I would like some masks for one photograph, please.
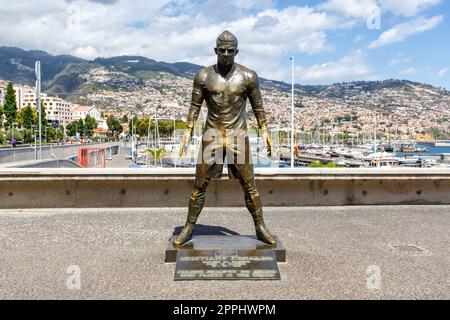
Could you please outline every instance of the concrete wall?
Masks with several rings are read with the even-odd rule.
[[[93,207],[186,207],[194,181],[194,169],[37,169],[0,169],[0,208],[43,208],[66,207],[74,208]],[[450,204],[450,169],[385,169],[381,170],[371,169],[267,169],[256,169],[256,181],[264,206],[299,206],[407,204]],[[225,179],[213,180],[207,190],[206,206],[244,206],[244,197],[238,181]]]

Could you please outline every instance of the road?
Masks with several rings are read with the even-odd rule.
[[[266,224],[283,242],[287,250],[287,262],[279,264],[282,281],[207,281],[173,282],[175,264],[164,264],[165,246],[174,229],[184,223],[186,212],[184,208],[112,209],[70,209],[0,210],[0,299],[256,299],[450,299],[450,206],[366,206],[362,207],[301,207],[265,208]],[[254,233],[251,217],[244,208],[205,208],[198,222],[202,225],[221,226],[244,235]],[[67,278],[74,274],[66,272],[80,270],[80,289],[67,287]],[[395,249],[396,245],[414,245],[418,247],[405,247],[401,250]],[[368,283],[376,273],[377,281]]]

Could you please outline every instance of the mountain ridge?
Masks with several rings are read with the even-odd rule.
[[[105,58],[99,57],[93,60],[88,60],[68,55],[53,55],[41,50],[26,50],[15,47],[0,46],[0,78],[18,83],[33,85],[35,80],[34,65],[36,60],[41,60],[43,90],[53,94],[62,93],[66,94],[75,93],[82,94],[87,81],[82,77],[91,70],[102,67],[112,73],[121,73],[135,79],[131,82],[138,85],[145,79],[159,73],[165,73],[175,76],[193,78],[195,74],[202,66],[186,62],[168,63],[141,56],[128,55]],[[450,94],[448,90],[427,84],[407,80],[393,79],[378,81],[360,81],[344,82],[325,85],[306,85],[296,84],[295,88],[298,93],[309,96],[316,96],[322,98],[336,98],[341,99],[391,88],[395,88],[399,90],[407,90],[411,87],[418,86],[426,90],[432,90],[446,95]],[[260,78],[261,86],[267,88],[275,88],[285,92],[290,92],[292,85],[281,81]],[[112,83],[108,85],[113,89],[116,84]]]

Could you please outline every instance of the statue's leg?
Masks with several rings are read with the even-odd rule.
[[[190,197],[188,211],[188,215],[186,223],[183,229],[176,239],[173,242],[174,245],[178,246],[183,244],[192,238],[192,236],[195,226],[195,224],[203,208],[205,200],[206,190],[209,183],[211,179],[208,178],[197,176],[195,180],[195,185]]]
[[[189,203],[188,216],[187,223],[195,224],[203,208],[205,201],[206,190],[208,185],[209,185],[210,179],[202,178],[197,178],[195,182],[195,186],[190,198]]]
[[[276,241],[271,235],[264,222],[262,206],[259,193],[256,187],[254,179],[253,168],[251,165],[236,165],[234,169],[235,172],[235,176],[239,179],[240,183],[244,190],[246,207],[251,214],[254,221],[256,233],[257,238],[262,241],[270,245],[274,246],[278,245]]]

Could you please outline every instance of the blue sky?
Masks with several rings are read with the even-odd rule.
[[[290,82],[291,68],[289,56],[295,56],[295,78],[297,83],[308,84],[326,84],[336,82],[359,80],[408,79],[450,89],[450,60],[449,21],[450,5],[448,0],[317,0],[313,1],[271,0],[177,0],[173,1],[165,0],[17,0],[0,9],[0,45],[18,46],[27,49],[39,49],[55,54],[69,54],[89,59],[119,55],[140,55],[166,62],[184,61],[205,65],[213,64],[215,60],[213,49],[217,35],[226,28],[234,33],[240,41],[240,51],[237,61],[253,69],[262,77]],[[379,29],[376,23],[375,17],[379,17]]]
[[[393,78],[398,79],[405,79],[432,84],[450,89],[450,23],[449,19],[450,7],[450,1],[441,1],[434,5],[427,7],[411,17],[407,17],[388,12],[382,12],[381,19],[381,29],[368,29],[366,23],[360,23],[354,28],[342,31],[328,33],[329,37],[329,42],[336,46],[334,51],[321,54],[310,55],[306,54],[295,54],[297,60],[306,65],[321,64],[327,61],[335,61],[352,50],[364,50],[364,60],[373,71],[373,75],[379,79]],[[383,33],[393,28],[397,25],[422,17],[431,18],[436,16],[443,16],[442,21],[435,27],[423,32],[412,35],[403,41],[394,43],[380,47],[368,49],[369,45]],[[278,1],[277,6],[286,8],[300,3],[300,1]],[[301,3],[311,6],[323,3],[323,1],[301,1]]]

